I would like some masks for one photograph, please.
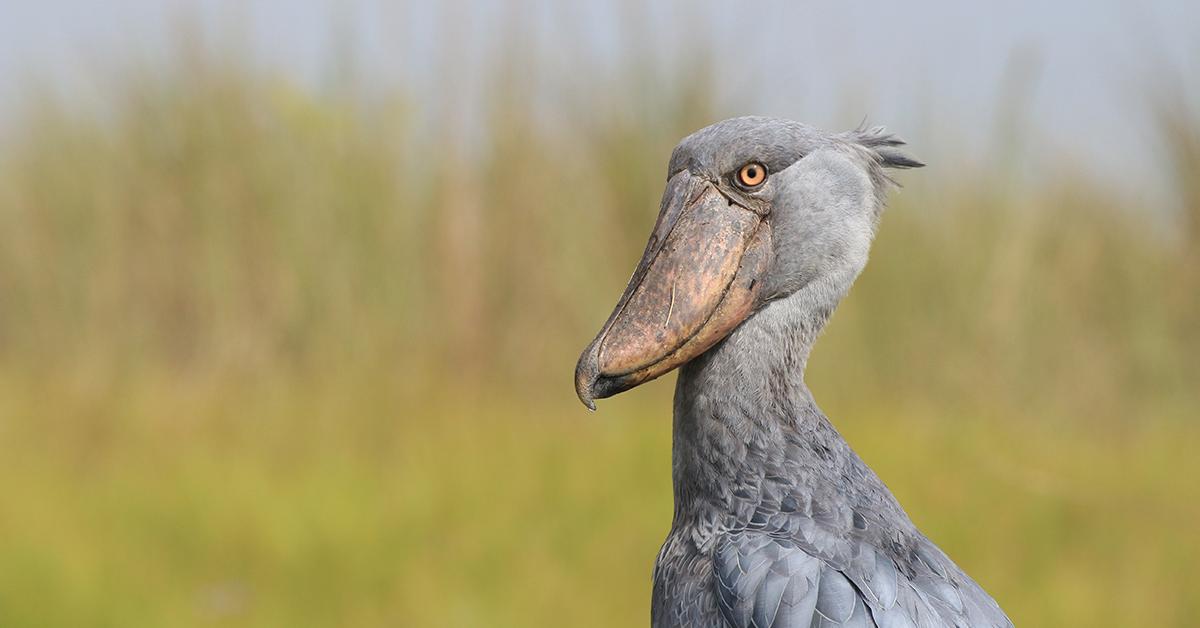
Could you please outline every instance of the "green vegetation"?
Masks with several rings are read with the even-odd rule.
[[[382,625],[433,626],[643,625],[647,619],[650,565],[670,522],[669,378],[584,413],[570,387],[575,357],[613,305],[650,229],[670,148],[682,135],[726,113],[702,81],[656,79],[631,71],[556,92],[501,61],[475,150],[456,147],[457,129],[420,119],[411,96],[310,90],[211,54],[188,54],[166,67],[117,74],[100,108],[42,95],[6,123],[0,153],[0,569],[0,626]],[[1075,170],[1034,182],[1003,168],[937,164],[902,178],[871,264],[810,360],[810,384],[835,423],[896,492],[917,522],[996,596],[1019,625],[1193,625],[1199,622],[1200,506],[1200,255],[1200,115],[1185,100],[1163,97],[1153,116],[1175,175],[1177,207],[1146,207],[1127,190]],[[520,95],[547,88],[566,107],[545,117],[546,101]]]

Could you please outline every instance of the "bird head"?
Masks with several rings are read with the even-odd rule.
[[[583,403],[594,410],[594,399],[615,395],[673,370],[713,347],[768,302],[786,297],[826,275],[850,273],[851,280],[863,269],[889,181],[883,167],[908,168],[923,165],[899,149],[903,142],[878,128],[831,134],[790,120],[744,116],[723,121],[687,136],[673,151],[658,218],[641,259],[608,320],[580,357],[575,374],[576,391]]]

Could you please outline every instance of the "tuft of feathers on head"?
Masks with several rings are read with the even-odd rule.
[[[882,126],[868,127],[864,124],[849,133],[853,141],[871,150],[877,159],[879,165],[886,168],[894,168],[903,169],[923,167],[925,164],[900,148],[906,144],[903,140],[890,133]]]
[[[899,188],[899,183],[885,172],[885,168],[905,169],[922,167],[926,165],[900,148],[906,144],[903,140],[891,134],[882,126],[867,127],[865,122],[853,130],[840,135],[852,149],[865,159],[875,192],[875,201],[874,216],[877,221],[886,205],[887,190],[894,186]]]

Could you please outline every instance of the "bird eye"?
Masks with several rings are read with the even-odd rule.
[[[760,185],[765,181],[767,174],[766,168],[763,164],[756,162],[751,162],[741,167],[737,173],[737,179],[740,184],[746,187],[752,188]]]

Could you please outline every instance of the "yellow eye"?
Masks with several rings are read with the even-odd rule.
[[[757,162],[751,162],[741,167],[737,174],[738,182],[747,187],[756,187],[760,185],[765,181],[767,174],[765,166]]]

